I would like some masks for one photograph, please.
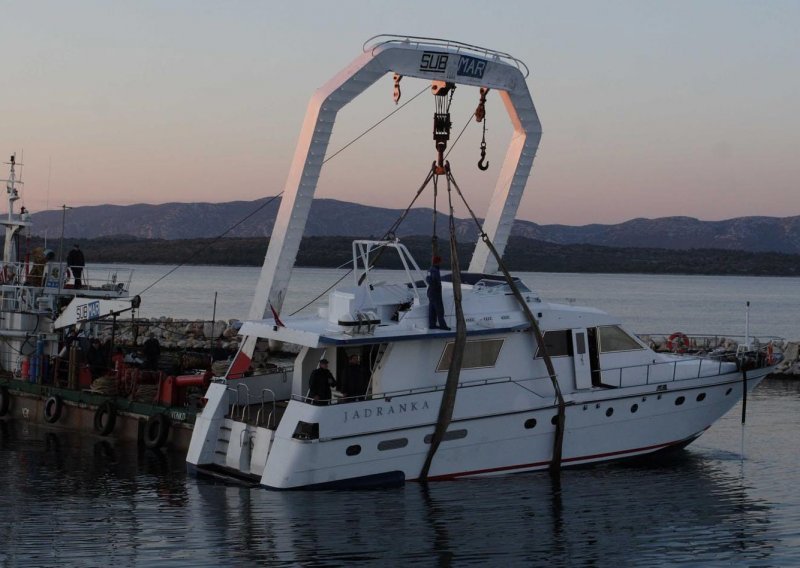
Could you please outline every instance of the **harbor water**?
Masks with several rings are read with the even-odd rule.
[[[91,435],[63,431],[23,421],[0,421],[0,566],[116,566],[387,565],[444,566],[482,565],[561,566],[800,566],[800,434],[800,381],[767,379],[748,397],[746,426],[742,428],[740,404],[685,450],[665,459],[564,471],[558,482],[541,473],[421,485],[414,483],[391,490],[343,492],[276,492],[221,484],[187,476],[182,456],[159,454]],[[528,273],[521,278],[546,300],[595,306],[620,316],[634,332],[675,332],[744,335],[745,301],[751,301],[751,333],[800,339],[800,278],[772,278]],[[258,274],[258,268],[184,267],[142,295],[142,315],[211,320],[217,291],[216,319],[246,318]],[[297,269],[282,314],[297,310],[345,273],[333,270]],[[132,292],[144,290],[170,267],[135,267]],[[397,279],[397,273],[385,272],[382,279]]]

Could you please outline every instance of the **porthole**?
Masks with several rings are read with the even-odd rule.
[[[731,394],[730,393],[732,392],[732,388],[728,388],[726,392],[725,393],[726,396]]]
[[[701,402],[702,401],[706,398],[706,394],[704,393],[699,393],[696,398],[697,402]]]
[[[526,420],[524,424],[524,428],[527,429],[533,429],[537,425],[537,421],[535,418],[531,418],[527,420]]]
[[[675,405],[677,406],[682,405],[685,401],[685,397],[681,396],[679,396],[675,401]]]
[[[553,425],[557,425],[558,421],[558,415],[554,415],[551,419],[551,424]]]
[[[610,417],[613,415],[614,411],[614,409],[610,407],[606,410],[605,416]]]
[[[633,404],[631,407],[631,413],[636,413],[638,410],[638,404]]]
[[[351,456],[355,456],[361,453],[361,446],[359,445],[350,445],[346,450],[346,455]]]
[[[386,440],[379,442],[377,447],[379,451],[383,451],[402,448],[408,445],[408,438],[400,438],[396,439]]]

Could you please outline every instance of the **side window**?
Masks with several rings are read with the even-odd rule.
[[[576,345],[575,348],[578,355],[582,355],[586,353],[586,349],[585,332],[579,332],[575,334]]]
[[[645,348],[618,326],[598,326],[600,353],[605,353],[623,351],[644,349]]]
[[[544,342],[547,352],[550,357],[572,356],[572,339],[570,330],[556,330],[554,331],[546,331],[543,336]],[[542,356],[537,348],[536,359]]]
[[[503,343],[503,339],[493,339],[491,340],[483,340],[467,341],[463,356],[462,369],[481,368],[491,367],[495,366],[501,348]],[[454,342],[448,342],[446,345],[437,367],[437,372],[444,372],[448,371],[453,356]]]

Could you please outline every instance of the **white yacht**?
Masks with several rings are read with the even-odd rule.
[[[197,418],[187,459],[190,470],[246,480],[274,489],[351,487],[515,473],[618,460],[685,446],[698,437],[762,380],[778,359],[757,352],[700,356],[655,352],[614,317],[597,309],[549,303],[504,269],[501,257],[541,136],[540,124],[526,84],[527,67],[508,54],[468,45],[427,38],[378,36],[365,46],[364,53],[317,92],[310,103],[250,315],[242,327],[243,347],[225,377],[213,381],[205,396],[206,406]],[[316,314],[292,317],[279,316],[337,111],[385,74],[433,80],[435,96],[441,96],[443,84],[456,83],[500,92],[515,130],[468,270],[462,272],[457,265],[441,280],[446,329],[430,328],[426,274],[397,238],[353,242],[353,283],[333,290]],[[362,391],[319,401],[309,396],[309,377],[324,358],[339,380],[355,366],[366,381]],[[291,365],[260,369],[257,356],[266,341],[295,345],[299,352]],[[372,267],[378,254],[395,254],[404,268],[402,282],[381,282]],[[452,180],[437,138],[439,157],[430,174]],[[437,104],[435,135],[445,109]]]

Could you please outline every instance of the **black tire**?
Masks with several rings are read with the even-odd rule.
[[[170,427],[170,421],[166,414],[160,413],[149,417],[144,429],[144,443],[146,448],[153,449],[157,449],[163,447],[167,440]]]
[[[9,413],[10,401],[10,394],[6,386],[2,386],[4,387],[0,387],[0,417],[4,416]]]
[[[111,402],[106,402],[97,409],[94,416],[94,426],[101,436],[107,436],[113,432],[116,420],[116,409]]]
[[[54,423],[58,421],[62,413],[63,407],[63,400],[58,396],[53,395],[47,399],[44,404],[44,420],[48,423]]]

